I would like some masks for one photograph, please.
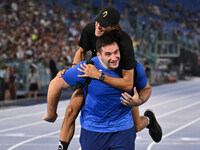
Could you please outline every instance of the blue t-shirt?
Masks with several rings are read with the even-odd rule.
[[[144,68],[142,64],[136,61],[136,67],[134,71],[138,72],[136,74],[136,78],[134,82],[134,87],[136,87],[136,89],[140,89],[139,90],[144,88],[147,84],[147,79]]]
[[[134,126],[131,111],[132,107],[128,107],[123,105],[120,100],[121,94],[123,91],[112,87],[105,83],[95,79],[92,79],[88,87],[88,92],[85,99],[85,104],[82,109],[80,119],[82,128],[83,128],[90,131],[99,132],[114,132],[128,129]],[[85,85],[86,79],[87,78],[79,78],[78,75],[82,74],[84,74],[77,70],[77,68],[80,68],[80,64],[82,64],[87,61],[84,61],[66,71],[64,75],[63,74],[63,79],[71,86],[79,85],[80,84]],[[92,59],[96,68],[105,74],[109,75],[110,76],[120,78],[122,77],[120,68],[111,71],[104,68],[101,64],[98,58],[99,57],[93,57]],[[143,85],[139,87],[143,87],[147,85]],[[130,91],[129,94],[131,94]]]

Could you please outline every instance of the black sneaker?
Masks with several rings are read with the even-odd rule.
[[[155,142],[160,142],[162,138],[162,129],[157,121],[155,116],[153,112],[150,110],[146,110],[144,114],[144,116],[146,116],[153,121],[146,127],[149,129],[149,133],[152,138]]]

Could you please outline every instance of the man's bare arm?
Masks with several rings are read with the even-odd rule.
[[[122,74],[123,78],[115,78],[107,75],[103,75],[105,76],[104,81],[107,84],[113,87],[118,89],[127,91],[131,91],[133,87],[134,70],[135,69],[130,70],[126,70],[122,69]],[[79,75],[79,77],[90,77],[95,79],[99,79],[99,77],[101,74],[101,73],[95,66],[90,64],[85,64],[84,62],[84,64],[80,66],[82,67],[77,69],[85,74],[83,75]]]
[[[111,86],[121,90],[130,91],[132,90],[133,86],[134,70],[135,69],[130,70],[126,70],[122,69],[122,74],[123,78],[115,78],[107,75],[103,75],[105,76],[104,82]]]
[[[85,59],[85,56],[84,49],[80,47],[75,54],[74,59],[72,65],[73,66],[77,64]]]
[[[54,122],[56,120],[57,116],[57,107],[60,97],[62,89],[64,88],[71,87],[62,79],[64,78],[59,78],[57,75],[50,83],[49,85],[47,97],[47,113],[42,119],[47,121],[50,122]]]
[[[141,89],[139,93],[139,97],[141,101],[140,105],[144,103],[148,100],[151,95],[152,90],[150,85],[148,81],[147,84],[145,87],[146,88]]]

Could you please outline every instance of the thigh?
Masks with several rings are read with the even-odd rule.
[[[108,144],[111,136],[110,135],[112,134],[108,133],[102,133],[89,131],[82,128],[81,127],[81,132],[80,139],[81,149],[84,150],[108,150]]]
[[[133,127],[131,128],[126,130],[120,131],[114,134],[110,140],[109,146],[110,144],[110,150],[134,150],[135,148],[135,143],[136,135],[135,128]]]

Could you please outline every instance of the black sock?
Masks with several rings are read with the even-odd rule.
[[[59,139],[59,143],[58,150],[67,150],[69,145],[69,143],[68,142],[60,141]]]
[[[147,128],[149,128],[153,125],[154,119],[150,116],[145,116],[149,118],[149,125],[148,123]]]

